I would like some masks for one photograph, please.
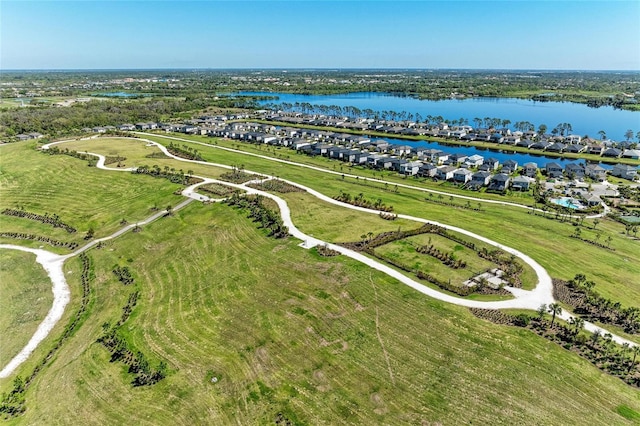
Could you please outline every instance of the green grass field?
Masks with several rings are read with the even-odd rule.
[[[463,282],[489,269],[497,268],[496,264],[479,257],[473,251],[439,235],[425,234],[411,237],[376,248],[376,252],[400,262],[412,268],[432,275],[443,281],[450,279],[452,284],[462,286]],[[416,252],[416,246],[432,245],[439,250],[445,253],[453,252],[457,259],[466,262],[466,268],[453,269],[445,265],[437,259],[431,256]]]
[[[381,198],[385,204],[395,206],[395,212],[417,216],[461,227],[517,249],[531,256],[546,268],[554,278],[570,279],[580,272],[597,283],[596,288],[603,296],[620,302],[625,306],[640,306],[640,253],[638,242],[624,235],[624,226],[612,220],[602,219],[597,229],[602,230],[601,241],[605,242],[607,236],[612,236],[611,246],[615,251],[606,250],[568,237],[573,234],[574,228],[570,223],[553,220],[551,213],[545,217],[534,215],[524,209],[483,203],[481,213],[461,208],[453,208],[426,201],[427,195],[423,192],[401,188],[395,193],[392,184],[387,189],[363,181],[325,174],[321,172],[274,162],[267,160],[194,144],[208,161],[230,164],[244,164],[247,169],[276,176],[306,185],[329,196],[336,196],[343,190],[354,195],[362,192],[367,199]],[[149,138],[168,145],[168,139],[149,135]],[[296,216],[296,210],[292,204],[292,214],[295,222],[300,219],[304,223],[303,215]],[[322,228],[329,226],[324,222],[316,222],[315,226]],[[300,227],[303,231],[320,236],[309,228]],[[585,225],[590,224],[590,220],[585,220]]]
[[[150,145],[147,142],[131,138],[96,138],[98,139],[72,141],[57,145],[61,150],[66,148],[80,152],[86,151],[114,157],[118,156],[127,158],[122,161],[120,167],[124,168],[137,167],[145,165],[152,166],[157,164],[162,169],[167,167],[186,172],[190,170],[197,175],[205,175],[208,177],[215,178],[229,170],[211,166],[184,162],[167,157],[148,158],[152,154],[161,154],[161,152],[156,146]],[[107,167],[117,168],[117,163],[107,165]]]
[[[272,424],[280,414],[298,424],[376,423],[607,424],[633,424],[616,411],[622,406],[637,412],[640,408],[636,391],[565,350],[524,330],[498,326],[477,319],[464,309],[431,300],[349,259],[320,257],[297,246],[297,240],[272,240],[235,210],[223,205],[194,205],[148,226],[140,234],[128,234],[91,253],[95,263],[94,303],[88,320],[57,356],[52,366],[41,374],[27,396],[28,412],[10,423],[18,424],[79,422],[84,424],[129,423],[159,424],[228,423]],[[122,364],[108,362],[108,353],[97,341],[104,321],[114,321],[132,288],[121,285],[110,271],[114,263],[127,264],[134,273],[141,298],[125,330],[128,340],[152,359],[169,363],[170,376],[155,386],[134,389]]]
[[[498,325],[478,319],[464,308],[433,300],[359,263],[342,256],[326,258],[298,246],[299,240],[273,240],[243,213],[224,204],[194,204],[89,252],[94,264],[89,307],[80,327],[64,344],[26,393],[27,412],[7,424],[201,424],[266,424],[289,420],[294,424],[549,424],[632,425],[640,410],[637,390],[606,374],[573,353],[526,330]],[[393,191],[363,185],[359,182],[202,147],[204,158],[228,164],[245,164],[246,168],[297,181],[333,196],[341,190],[381,198],[398,211],[461,226],[528,253],[556,275],[601,272],[608,282],[594,275],[598,290],[625,297],[622,304],[640,303],[640,285],[631,280],[639,274],[637,242],[619,234],[621,225],[604,219],[597,228],[613,236],[614,253],[568,238],[574,226],[513,209],[484,204],[482,213],[424,202],[424,194],[407,190]],[[162,180],[90,168],[74,157],[41,155],[23,144],[2,148],[1,203],[30,202],[29,193],[47,188],[27,171],[37,169],[42,178],[65,186],[26,210],[67,208],[68,217],[83,225],[86,220],[74,210],[82,207],[69,188],[74,188],[100,217],[117,227],[120,216],[112,212],[114,203],[133,203],[132,212],[146,217],[149,203],[176,203],[181,199],[171,194],[177,186]],[[417,226],[406,220],[389,221],[324,203],[305,193],[282,194],[291,207],[294,221],[303,231],[331,241],[352,241],[367,233]],[[132,291],[140,291],[138,305],[120,330],[131,346],[147,355],[153,365],[163,360],[168,366],[169,376],[154,386],[134,388],[124,363],[109,363],[109,353],[98,341],[105,324],[117,321]],[[80,261],[73,257],[64,266],[73,297],[62,321],[16,374],[26,376],[51,347],[80,303]],[[114,265],[129,266],[136,281],[125,287],[112,272]],[[14,376],[0,381],[0,393],[8,391]],[[2,228],[20,226],[0,216]],[[55,175],[56,166],[66,172],[66,182]],[[21,262],[27,276],[37,268]],[[129,187],[139,185],[138,201]],[[127,200],[116,199],[119,190]]]
[[[34,150],[35,143],[25,142],[0,147],[0,210],[20,207],[27,211],[39,214],[58,214],[63,222],[77,228],[77,233],[70,234],[63,230],[28,219],[0,215],[0,229],[4,232],[21,232],[49,236],[64,241],[74,241],[81,244],[88,229],[93,227],[96,238],[108,235],[120,228],[120,222],[123,218],[132,223],[150,216],[154,206],[162,207],[182,201],[183,197],[172,193],[182,187],[167,180],[138,175],[134,176],[126,172],[111,172],[87,166],[87,162],[65,155],[47,155]],[[45,248],[60,252],[65,249],[54,249],[44,243],[34,242],[27,245]],[[12,243],[16,241],[5,237],[1,242]]]
[[[51,282],[43,268],[35,262],[35,255],[28,253],[11,250],[0,249],[0,369],[6,365],[27,343],[50,309],[53,298],[51,287]]]

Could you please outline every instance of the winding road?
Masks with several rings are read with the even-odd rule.
[[[221,200],[211,198],[197,192],[198,187],[210,183],[218,183],[243,190],[250,194],[257,194],[274,200],[278,205],[284,225],[288,227],[290,235],[302,241],[300,246],[307,249],[320,245],[324,245],[368,266],[392,277],[423,294],[442,301],[462,306],[489,309],[502,309],[515,308],[536,310],[543,304],[554,303],[552,280],[546,270],[532,258],[521,252],[461,228],[417,217],[399,214],[398,217],[422,223],[434,224],[442,227],[477,239],[514,255],[532,267],[539,281],[532,291],[509,287],[504,287],[514,295],[513,299],[497,301],[482,301],[465,299],[447,294],[422,284],[376,260],[344,247],[326,242],[306,234],[299,230],[292,221],[290,210],[285,200],[273,194],[247,186],[250,182],[235,184],[202,176],[195,176],[203,181],[185,188],[182,193],[187,199],[175,207],[172,211],[177,211],[194,201],[213,202]],[[63,265],[66,260],[83,252],[102,242],[116,238],[137,226],[147,224],[165,215],[168,211],[162,210],[142,221],[126,226],[109,236],[95,240],[66,255],[58,255],[44,250],[27,248],[14,245],[0,244],[0,249],[20,250],[36,254],[36,261],[41,264],[51,279],[54,299],[51,309],[27,344],[0,372],[0,379],[10,376],[17,367],[27,359],[41,341],[45,339],[62,316],[64,310],[70,299],[70,292],[64,276]],[[294,182],[279,179],[302,189],[325,202],[371,214],[379,215],[379,211],[355,206],[337,201],[317,191]],[[170,153],[165,146],[154,141],[139,138],[134,140],[146,142],[159,148],[165,155],[180,161],[231,169],[231,166],[209,162],[183,159]],[[343,174],[315,167],[217,146],[202,144],[208,146],[317,170],[338,175]],[[95,153],[87,153],[98,157],[97,167],[104,170],[131,172],[132,168],[110,168],[105,166],[105,156]],[[528,209],[532,208],[519,204],[455,195],[453,196],[482,202],[509,205]],[[609,333],[607,330],[586,321],[583,328],[592,332]],[[611,333],[614,342],[633,346],[637,344]],[[398,183],[398,186],[430,192],[440,192]],[[558,317],[568,321],[572,318],[572,314],[563,310]],[[47,149],[51,146],[71,141],[60,141],[44,145],[41,149]],[[180,138],[161,136],[170,139],[199,143]],[[265,176],[265,174],[244,170],[248,173]],[[277,178],[273,176],[266,176],[262,181]],[[370,179],[372,181],[385,183],[381,180]]]

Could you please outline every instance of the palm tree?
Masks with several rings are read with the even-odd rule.
[[[629,141],[633,136],[633,131],[630,129],[628,129],[625,133],[624,135],[626,139],[626,141]]]
[[[599,132],[598,130],[598,135],[600,136],[601,140],[604,140],[606,137],[606,132],[604,130],[600,130]]]
[[[548,128],[546,124],[540,124],[538,128],[538,134],[540,135],[544,135],[546,132]]]
[[[633,350],[633,358],[631,363],[628,368],[627,373],[629,373],[634,366],[638,355],[640,352],[640,346],[635,346]]]
[[[545,304],[541,304],[537,311],[538,317],[541,321],[543,319],[544,315],[547,311],[547,305]]]
[[[552,314],[551,328],[552,327],[553,327],[556,315],[558,315],[562,313],[562,309],[560,305],[556,302],[549,304],[548,308],[548,312]]]
[[[593,229],[595,230],[597,226],[600,222],[601,221],[597,218],[596,217],[593,221]]]
[[[572,324],[574,328],[574,335],[578,335],[581,330],[583,329],[584,325],[584,321],[582,318],[578,317],[571,317],[570,322],[571,326]]]

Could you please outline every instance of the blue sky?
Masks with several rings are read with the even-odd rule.
[[[1,0],[0,5],[0,69],[110,69],[133,68],[422,68],[640,70],[640,1],[507,1],[503,2],[473,1],[280,1],[136,1],[19,1]]]

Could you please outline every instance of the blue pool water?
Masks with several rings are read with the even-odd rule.
[[[573,209],[579,209],[580,205],[578,201],[570,197],[561,197],[563,198],[553,199],[549,200],[555,204],[565,207]]]

